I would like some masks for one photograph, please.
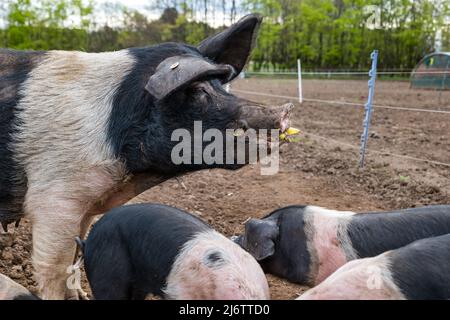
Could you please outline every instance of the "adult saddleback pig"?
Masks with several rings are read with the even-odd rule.
[[[35,52],[0,50],[0,220],[4,226],[21,218],[23,211],[33,222],[33,260],[40,296],[45,299],[60,299],[73,296],[74,292],[65,289],[66,270],[73,260],[75,251],[73,239],[76,235],[84,235],[93,215],[122,204],[154,184],[186,171],[213,167],[236,168],[236,164],[205,163],[207,162],[173,164],[170,152],[179,141],[171,141],[173,130],[182,128],[192,133],[195,121],[202,121],[202,133],[211,128],[223,133],[228,129],[279,129],[283,132],[288,129],[291,105],[267,108],[249,103],[224,91],[221,86],[236,77],[246,65],[262,18],[251,14],[222,32],[205,40],[197,47],[176,43],[166,43],[152,47],[136,48],[104,53],[92,53],[57,51]]]
[[[234,239],[260,262],[264,271],[281,277],[293,282],[310,286],[314,286],[321,282],[340,267],[352,260],[360,258],[373,257],[389,250],[397,249],[417,240],[450,233],[450,205],[439,205],[383,212],[356,213],[348,211],[336,211],[314,206],[299,206],[286,207],[276,210],[262,219],[251,219],[245,224],[245,234]]]

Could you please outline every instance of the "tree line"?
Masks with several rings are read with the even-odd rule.
[[[301,58],[303,66],[308,69],[367,69],[370,53],[374,48],[380,51],[380,67],[386,69],[411,69],[425,54],[435,51],[436,35],[440,29],[443,51],[450,51],[450,2],[443,0],[240,0],[149,0],[145,10],[138,11],[113,2],[100,4],[90,0],[5,0],[0,3],[0,47],[41,50],[59,49],[64,50],[80,50],[94,52],[115,50],[136,46],[146,46],[167,41],[177,41],[196,44],[206,37],[221,30],[247,12],[258,12],[265,17],[252,59],[251,68],[255,70],[267,70],[282,71],[295,69],[297,58]]]

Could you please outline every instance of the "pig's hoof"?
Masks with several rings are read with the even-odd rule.
[[[87,293],[83,290],[81,289],[76,290],[78,291],[78,294],[79,300],[90,300]]]
[[[70,290],[70,291],[66,293],[66,300],[90,300],[87,293],[84,290],[80,289],[76,289],[74,290]]]

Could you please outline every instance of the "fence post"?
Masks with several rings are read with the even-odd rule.
[[[301,60],[299,59],[297,60],[298,74],[298,95],[299,103],[301,103],[303,102],[302,87],[302,75],[301,64]]]
[[[374,50],[371,54],[372,65],[369,74],[370,79],[368,82],[369,92],[367,102],[365,105],[365,114],[363,124],[363,132],[361,138],[360,156],[360,160],[359,167],[362,168],[364,167],[365,154],[369,133],[370,122],[372,113],[372,105],[376,78],[377,70],[378,50]]]

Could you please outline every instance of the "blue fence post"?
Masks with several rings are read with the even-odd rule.
[[[365,115],[363,123],[363,132],[361,138],[360,156],[360,160],[359,167],[362,168],[364,167],[365,156],[366,148],[369,136],[370,123],[372,112],[372,105],[374,94],[375,85],[377,70],[378,50],[374,50],[371,54],[372,65],[369,74],[370,79],[368,82],[369,91],[367,103],[365,105]]]

